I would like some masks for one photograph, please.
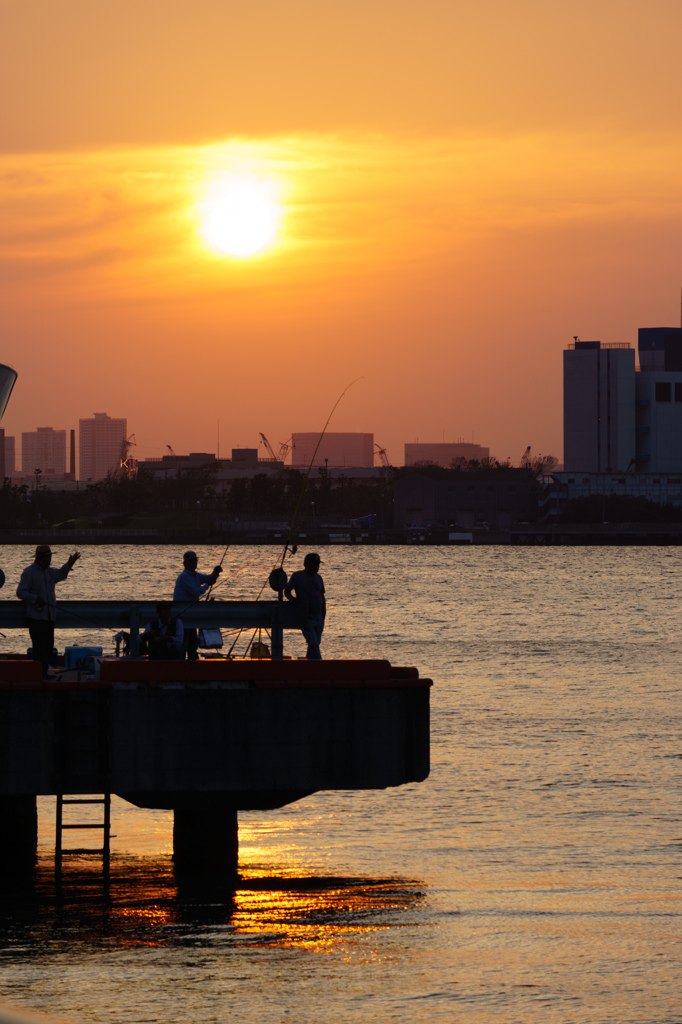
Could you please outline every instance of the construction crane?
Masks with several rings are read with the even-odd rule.
[[[377,454],[379,456],[382,467],[390,467],[390,462],[387,453],[386,449],[381,447],[375,442],[374,446]]]
[[[166,446],[171,456],[175,458],[176,454],[170,444],[167,444]]]
[[[260,432],[261,442],[264,446],[269,454],[272,460],[277,462],[281,462],[283,460],[276,456],[273,449],[264,433]]]
[[[283,463],[290,449],[293,450],[294,447],[293,442],[293,436],[288,439],[288,442],[281,442],[280,444],[279,453],[278,457],[279,461]]]
[[[523,468],[530,468],[531,464],[531,446],[529,445],[526,449],[521,459],[520,466]]]
[[[136,445],[135,436],[133,433],[129,438],[123,440],[121,444],[120,461],[119,460],[118,474],[122,479],[127,479],[133,476],[137,468],[137,461],[131,458],[131,449]]]

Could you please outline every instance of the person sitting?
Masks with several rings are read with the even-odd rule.
[[[176,617],[171,617],[172,603],[168,601],[163,601],[156,604],[157,618],[147,625],[142,634],[143,643],[146,643],[149,658],[153,660],[179,660],[183,658],[184,632],[183,625],[180,619]]]

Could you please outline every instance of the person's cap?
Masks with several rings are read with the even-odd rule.
[[[319,554],[315,552],[306,554],[304,558],[304,562],[314,562],[318,564],[322,561]]]
[[[172,602],[167,600],[161,601],[156,604],[156,610],[159,611],[167,609],[172,608]]]
[[[190,550],[185,552],[183,556],[183,561],[186,560],[197,559],[197,554],[193,551]]]
[[[50,545],[42,544],[36,547],[35,552],[35,559],[43,556],[52,554]]]

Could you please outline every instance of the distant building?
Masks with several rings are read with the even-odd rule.
[[[446,468],[451,468],[454,461],[461,458],[480,461],[489,458],[489,449],[478,444],[461,442],[451,443],[415,443],[405,443],[405,465],[410,466],[423,462],[430,462]]]
[[[93,417],[79,420],[79,480],[98,480],[106,478],[108,474],[119,468],[123,445],[127,438],[127,420],[123,418],[111,418],[105,413],[95,413]]]
[[[16,471],[16,440],[14,436],[5,435],[4,440],[4,475],[7,477],[12,476]]]
[[[603,473],[569,472],[553,472],[551,483],[545,487],[544,504],[544,519],[550,521],[557,518],[564,510],[570,501],[595,497],[604,499],[609,496],[614,495],[630,499],[643,499],[658,504],[682,507],[682,473]]]
[[[191,453],[187,455],[180,455],[176,454],[163,456],[159,458],[152,458],[138,461],[138,472],[150,473],[157,479],[174,479],[184,471],[200,469],[206,467],[217,467],[219,464],[214,453]]]
[[[576,341],[564,353],[564,471],[568,473],[682,473],[682,328],[640,328],[638,334],[639,369],[635,368],[635,352],[628,344],[604,345],[598,341]]]
[[[538,515],[539,485],[527,472],[512,469],[508,472],[459,472],[455,470],[443,477],[433,478],[418,471],[396,480],[394,486],[394,523],[397,528],[447,527],[465,529],[477,528],[495,531],[507,531],[517,524],[532,522]]]
[[[603,345],[598,341],[576,341],[564,353],[564,467],[566,471],[583,470],[589,472],[625,471],[630,465],[634,465],[635,451],[635,353],[628,344]]]
[[[325,433],[320,442],[320,432],[314,433],[293,433],[292,438],[293,453],[292,458],[292,466],[298,468],[306,468],[311,465],[318,442],[319,446],[313,462],[315,467],[342,468],[349,467],[374,467],[374,433]]]
[[[641,328],[638,333],[639,370],[635,375],[635,395],[636,399],[635,424],[636,467],[638,472],[651,473],[682,473],[682,328]]]
[[[39,427],[36,431],[22,432],[22,470],[25,475],[29,475],[40,469],[42,476],[63,477],[66,472],[66,430],[55,430],[50,427]]]

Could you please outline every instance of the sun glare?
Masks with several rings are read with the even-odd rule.
[[[260,252],[272,243],[277,229],[281,211],[277,203],[273,185],[251,178],[237,178],[229,177],[216,182],[210,189],[202,208],[202,232],[209,246],[225,254],[237,257],[247,257]]]

